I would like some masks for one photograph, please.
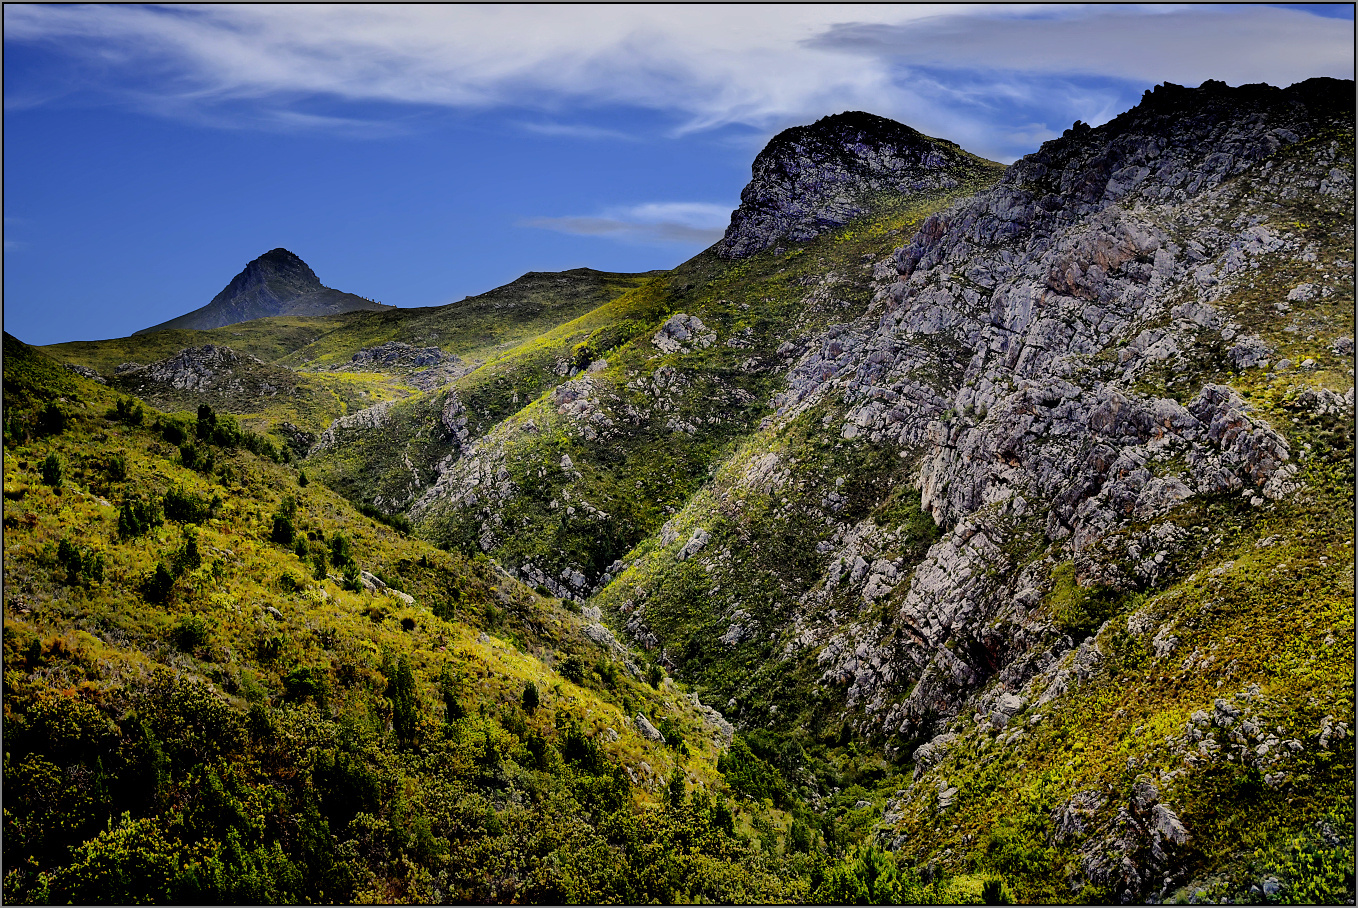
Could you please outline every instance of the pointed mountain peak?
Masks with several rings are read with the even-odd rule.
[[[251,261],[207,305],[179,317],[136,333],[173,329],[205,330],[260,318],[285,315],[300,316],[320,316],[362,309],[371,310],[389,308],[371,300],[324,286],[315,273],[299,256],[287,249],[278,246]]]

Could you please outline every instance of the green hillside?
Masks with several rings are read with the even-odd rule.
[[[733,792],[716,768],[720,733],[668,679],[647,683],[645,661],[590,641],[583,617],[507,578],[488,561],[450,555],[372,521],[277,457],[269,442],[205,408],[196,417],[167,415],[119,397],[6,335],[5,342],[5,894],[7,901],[359,901],[526,900],[539,901],[794,901],[805,897],[815,857],[785,854],[786,814]],[[641,713],[665,731],[669,745],[649,741],[628,718]]]

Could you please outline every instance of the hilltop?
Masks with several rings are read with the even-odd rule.
[[[389,308],[372,300],[323,286],[311,268],[295,254],[283,248],[276,248],[251,261],[208,304],[183,315],[137,332],[143,334],[176,329],[204,330],[272,316],[317,316],[360,310],[381,310]]]

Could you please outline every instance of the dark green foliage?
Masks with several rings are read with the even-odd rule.
[[[175,577],[163,563],[158,563],[154,571],[144,579],[141,585],[141,591],[144,598],[149,602],[155,604],[166,604],[174,587]]]
[[[339,569],[354,564],[354,560],[349,539],[341,533],[336,532],[329,541],[329,554],[330,562]]]
[[[540,696],[535,682],[529,681],[524,688],[521,698],[523,709],[531,715],[535,712],[540,703]]]
[[[664,677],[664,672],[659,664],[653,663],[648,667],[646,679],[652,688],[658,689]]]
[[[209,475],[213,473],[216,464],[215,453],[211,448],[206,447],[200,448],[189,440],[179,446],[181,465],[188,469],[192,469]]]
[[[306,536],[298,534],[293,548],[294,554],[300,559],[304,561],[308,560],[310,552]]]
[[[901,872],[893,855],[871,844],[859,851],[853,860],[836,865],[827,872],[822,883],[812,894],[811,901],[828,904],[887,905],[924,903],[925,889],[912,871]]]
[[[301,701],[312,700],[320,708],[324,708],[329,691],[328,672],[322,667],[302,666],[294,669],[283,678],[284,696],[288,701]]]
[[[356,505],[360,513],[376,521],[391,527],[404,534],[408,535],[411,531],[410,521],[401,514],[389,514],[367,503],[360,503]],[[305,482],[299,479],[299,485],[305,485]]]
[[[326,552],[321,548],[317,548],[311,554],[311,558],[313,569],[313,577],[315,580],[322,581],[326,579],[328,571],[327,559]]]
[[[156,427],[166,442],[177,447],[183,444],[189,437],[185,428],[177,422],[163,417],[157,420]]]
[[[139,497],[133,496],[124,499],[120,507],[118,522],[118,536],[124,540],[144,535],[154,528],[163,524],[163,516],[158,502],[144,500]]]
[[[288,517],[281,514],[275,514],[273,520],[270,538],[273,543],[284,546],[293,546],[295,539],[295,531],[292,520]]]
[[[208,623],[200,614],[180,616],[171,631],[171,639],[180,650],[190,652],[199,647],[206,645],[210,637],[210,629]]]
[[[982,898],[984,903],[988,905],[1010,905],[1015,904],[1015,899],[1006,882],[999,878],[988,878],[983,881],[982,888]]]
[[[60,489],[63,483],[63,469],[61,461],[55,453],[49,453],[41,465],[41,475],[43,483],[54,488]]]
[[[299,470],[298,478],[297,482],[299,487],[305,488],[309,481],[304,470]]]
[[[36,420],[35,427],[37,434],[41,436],[59,435],[65,433],[70,419],[65,410],[54,401],[48,401],[39,412]]]
[[[197,535],[191,531],[186,531],[182,543],[171,556],[171,571],[177,577],[187,572],[198,569],[203,562],[198,547]]]
[[[58,546],[57,558],[59,566],[65,571],[65,583],[70,586],[94,583],[102,583],[104,578],[104,560],[101,554],[93,553],[75,545],[67,539],[63,539]]]
[[[725,799],[719,799],[713,809],[711,817],[712,826],[718,830],[729,836],[734,836],[734,817]]]
[[[106,414],[108,418],[133,426],[140,426],[144,419],[144,412],[140,403],[134,403],[130,398],[119,398],[112,409]]]
[[[350,561],[343,567],[342,574],[342,584],[343,588],[351,592],[358,592],[362,587],[361,576],[358,568],[356,564]]]
[[[176,486],[165,493],[163,500],[163,514],[166,519],[187,523],[201,524],[211,517],[217,503],[215,499],[210,502],[180,486]]]
[[[716,767],[725,777],[732,790],[755,801],[770,798],[779,806],[790,806],[791,799],[784,779],[772,765],[753,752],[744,737],[737,735],[733,738],[730,749],[720,755]]]
[[[577,655],[573,654],[561,662],[558,671],[562,677],[576,684],[583,684],[585,676],[586,668],[584,660]]]
[[[103,459],[102,465],[105,476],[113,482],[122,482],[126,480],[128,475],[128,462],[126,456],[121,452],[110,452]]]
[[[404,743],[416,739],[420,721],[419,706],[414,679],[408,659],[402,655],[394,664],[389,663],[383,667],[388,680],[385,696],[391,702],[393,728],[398,739]]]

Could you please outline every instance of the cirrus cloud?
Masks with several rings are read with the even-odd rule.
[[[645,244],[678,244],[708,246],[722,237],[731,212],[730,206],[709,203],[671,202],[667,203],[651,203],[608,209],[601,214],[588,216],[538,217],[522,220],[519,225],[575,235],[599,237]]]
[[[930,134],[947,135],[983,154],[1009,159],[1079,118],[1096,123],[1123,108],[1145,88],[1167,79],[1194,85],[1208,78],[1283,85],[1315,75],[1353,76],[1353,23],[1286,9],[1258,6],[943,5],[515,6],[233,4],[167,7],[12,4],[4,7],[5,41],[38,44],[88,65],[87,90],[114,91],[125,100],[164,115],[228,120],[234,109],[251,128],[332,129],[355,135],[355,119],[342,111],[296,110],[300,105],[395,103],[475,110],[511,108],[549,114],[536,129],[604,138],[610,130],[563,123],[559,114],[614,105],[660,111],[672,117],[674,135],[739,123],[765,132],[841,110],[859,108],[902,119]],[[23,85],[6,103],[51,103],[41,89]],[[1000,100],[1007,91],[1026,96],[1014,122]]]

